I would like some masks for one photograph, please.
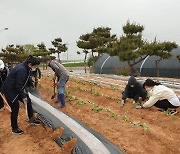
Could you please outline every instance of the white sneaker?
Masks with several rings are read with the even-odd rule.
[[[177,111],[174,109],[169,111],[169,115],[173,115],[177,114]]]
[[[123,107],[125,103],[125,101],[123,99],[120,104],[120,107]]]

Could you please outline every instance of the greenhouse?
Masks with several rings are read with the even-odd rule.
[[[117,56],[114,56],[112,57],[107,54],[102,54],[96,62],[95,65],[95,73],[102,74],[116,74],[120,72],[124,72],[122,74],[125,72],[130,72],[129,70],[130,70],[128,66],[127,62],[121,62]],[[180,78],[180,62],[177,58],[177,55],[180,55],[180,47],[176,48],[177,49],[172,50],[172,57],[169,59],[162,60],[159,64],[159,76],[162,77],[171,77]],[[156,56],[148,56],[146,59],[139,63],[135,66],[138,70],[139,74],[142,76],[156,76],[156,70],[155,61],[160,58]],[[132,74],[130,73],[127,75]]]

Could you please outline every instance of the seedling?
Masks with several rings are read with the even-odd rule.
[[[97,92],[93,95],[97,96],[101,96],[103,95],[98,92]]]
[[[89,91],[89,93],[93,94],[94,90],[92,87]]]
[[[80,100],[76,102],[76,104],[81,105],[87,104],[87,103],[81,100]]]
[[[126,115],[126,114],[125,112],[122,116],[122,119],[125,121],[130,121],[130,117]]]
[[[97,106],[92,109],[92,110],[96,112],[100,112],[103,111],[103,108],[102,108],[98,106]]]
[[[84,90],[80,88],[82,87],[77,87],[77,91],[78,90],[82,92]]]

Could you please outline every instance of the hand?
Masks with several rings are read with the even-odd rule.
[[[56,80],[56,76],[53,76],[52,80],[55,81]]]
[[[27,105],[27,98],[24,98],[23,101],[24,105],[26,105]],[[25,103],[26,103],[26,104],[25,104]]]

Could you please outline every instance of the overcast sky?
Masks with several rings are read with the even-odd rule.
[[[91,32],[95,28],[101,26],[112,28],[112,34],[119,36],[122,34],[122,27],[127,21],[139,23],[145,26],[143,36],[149,40],[153,40],[156,36],[159,41],[174,41],[180,45],[180,15],[179,11],[180,5],[180,0],[0,0],[0,48],[4,47],[9,44],[32,44],[36,45],[39,43],[44,42],[49,47],[51,47],[51,41],[55,38],[60,37],[63,39],[63,43],[68,43],[69,50],[68,51],[68,59],[83,59],[83,56],[79,56],[75,53],[79,50],[76,46],[76,42],[80,35]],[[67,59],[67,54],[63,54],[61,59]],[[6,31],[2,31],[6,27],[10,29]]]

